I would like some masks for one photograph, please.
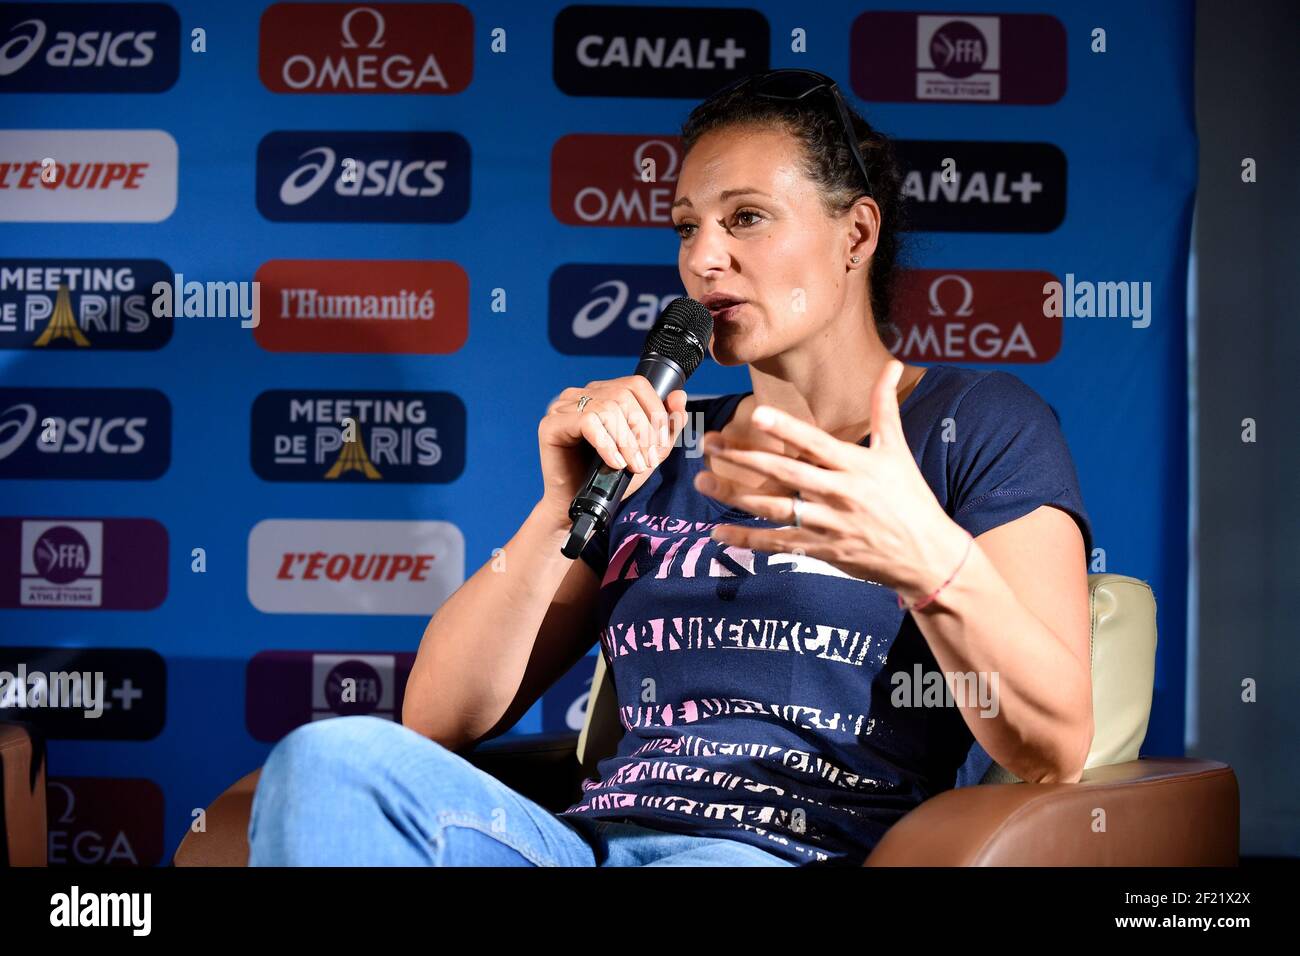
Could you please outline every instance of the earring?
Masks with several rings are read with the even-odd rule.
[[[860,257],[858,256],[855,256],[851,257],[851,262],[856,264],[856,263],[860,261]]]

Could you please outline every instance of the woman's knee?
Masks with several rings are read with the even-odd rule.
[[[396,722],[368,715],[355,715],[330,718],[301,725],[282,738],[273,748],[262,769],[262,778],[300,780],[304,778],[325,777],[336,783],[342,778],[352,774],[369,777],[393,765],[395,751],[403,747],[420,746],[429,749],[429,753],[449,752],[435,741],[420,736],[410,729]]]

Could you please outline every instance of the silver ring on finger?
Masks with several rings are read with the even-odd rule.
[[[590,396],[584,394],[579,399],[577,405],[577,412],[581,413],[587,403],[591,400]]]
[[[792,495],[793,527],[802,527],[801,516],[801,511],[803,504],[803,500],[800,492],[797,489]]]

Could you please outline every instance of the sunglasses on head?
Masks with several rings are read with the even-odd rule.
[[[860,152],[846,104],[835,81],[822,73],[803,69],[775,69],[742,77],[712,95],[716,97],[749,87],[754,96],[787,102],[802,101],[816,94],[821,94],[832,102],[844,138],[855,163],[860,172],[867,196],[872,196],[871,184],[865,162]]]

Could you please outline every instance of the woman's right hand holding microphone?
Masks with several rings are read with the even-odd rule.
[[[582,388],[567,387],[549,407],[538,428],[539,452],[544,484],[542,506],[552,510],[559,524],[566,522],[570,505],[586,479],[591,465],[591,448],[595,448],[601,459],[612,468],[633,470],[634,477],[623,497],[630,497],[669,453],[686,421],[687,393],[682,389],[673,390],[663,402],[645,376],[631,375],[609,380],[592,381]],[[582,396],[588,397],[580,413],[577,407]]]

